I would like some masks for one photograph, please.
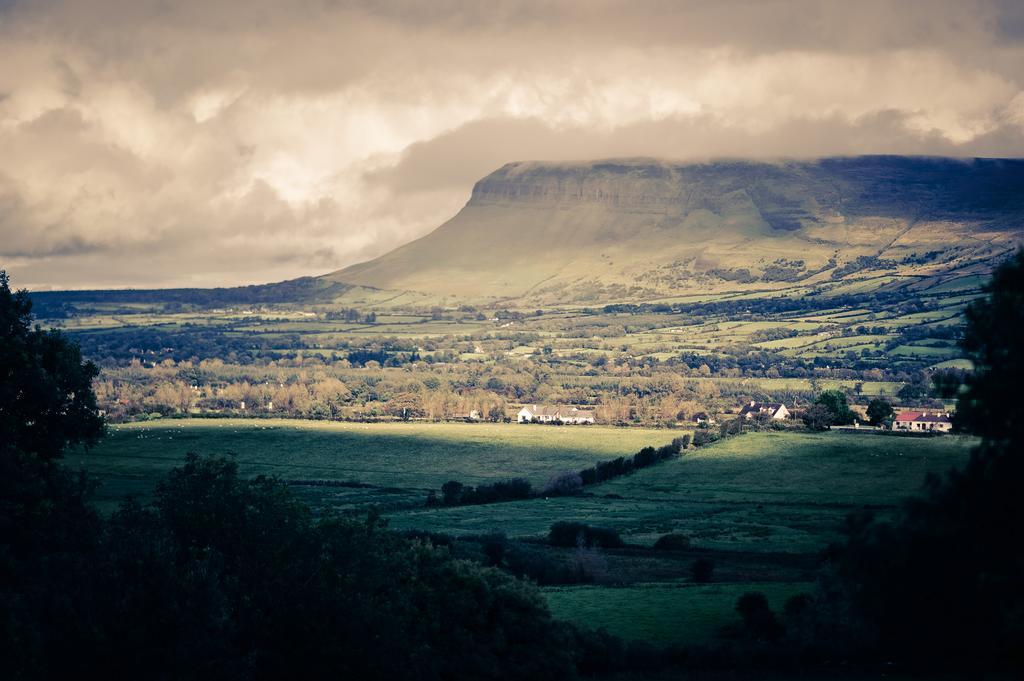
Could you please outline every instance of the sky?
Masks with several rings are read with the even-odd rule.
[[[0,0],[0,265],[18,286],[40,289],[241,285],[326,273],[376,256],[429,232],[463,207],[476,180],[508,162],[646,156],[673,159],[806,157],[874,153],[1024,157],[1024,3],[1013,0],[861,0],[857,1],[751,0],[351,0]]]

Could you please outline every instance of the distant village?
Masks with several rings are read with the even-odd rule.
[[[780,402],[763,402],[752,400],[732,408],[716,411],[679,412],[677,420],[664,423],[666,427],[706,429],[739,419],[777,428],[798,428],[805,424],[813,430],[833,430],[870,432],[887,431],[928,434],[950,433],[953,429],[953,414],[947,410],[896,406],[880,397],[887,413],[883,418],[869,416],[870,405],[847,404],[844,396],[842,400],[847,419],[814,427],[808,421],[808,412],[819,406],[815,404],[790,405]],[[386,413],[374,416],[367,420],[449,420],[471,422],[489,421],[510,423],[583,426],[598,423],[609,425],[615,423],[599,413],[599,407],[558,404],[523,404],[516,409],[515,405],[496,404],[463,411],[456,410],[439,417],[430,415],[414,405],[399,404]],[[296,385],[277,384],[278,392],[259,397],[251,390],[228,397],[228,391],[238,387],[233,385],[220,390],[221,395],[213,400],[219,408],[210,408],[201,403],[214,388],[178,382],[161,384],[156,397],[160,402],[175,406],[168,412],[173,416],[198,415],[241,415],[263,417],[278,413],[277,397],[286,403],[297,401],[290,392]],[[338,413],[323,416],[329,420],[347,420]],[[345,388],[339,381],[325,387],[337,390]],[[147,419],[163,417],[162,413],[145,414]],[[106,416],[106,409],[99,412]]]
[[[950,433],[953,426],[951,413],[939,410],[902,410],[895,412],[891,421],[876,426],[870,425],[867,415],[855,410],[856,417],[852,425],[832,425],[829,429],[842,430],[886,430],[916,433]],[[523,406],[516,414],[516,421],[521,424],[530,423],[565,425],[583,425],[596,423],[594,411],[568,405],[542,405],[532,404]],[[726,414],[716,417],[705,412],[699,412],[693,416],[692,423],[686,424],[700,428],[714,426],[722,419],[735,416],[747,420],[755,419],[778,422],[791,421],[799,418],[801,410],[788,408],[785,404],[752,401],[740,407],[737,414]],[[480,420],[480,415],[474,411],[466,415],[467,420]]]

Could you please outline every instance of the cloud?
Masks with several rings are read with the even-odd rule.
[[[647,156],[679,158],[807,156],[866,153],[1024,155],[1024,14],[1009,0],[833,3],[800,0],[689,2],[594,0],[388,1],[264,0],[205,2],[36,0],[0,4],[0,263],[28,286],[230,285],[326,272],[376,255],[425,233],[458,210],[480,176],[512,160]]]

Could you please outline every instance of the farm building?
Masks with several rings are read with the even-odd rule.
[[[517,415],[517,421],[521,423],[534,422],[546,423],[559,422],[565,424],[575,424],[594,423],[594,412],[587,410],[581,410],[576,407],[566,406],[524,405]]]
[[[763,415],[775,420],[780,420],[788,418],[791,416],[790,412],[783,403],[763,403],[752,401],[748,404],[744,405],[740,412],[740,416],[749,419]]]
[[[716,423],[715,418],[706,412],[699,412],[694,415],[693,419],[694,425],[698,426],[713,425]]]
[[[916,411],[905,411],[898,414],[893,423],[893,430],[898,430],[918,432],[950,432],[952,428],[952,422],[949,413],[932,413]]]

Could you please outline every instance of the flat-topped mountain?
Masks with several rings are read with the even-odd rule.
[[[895,278],[957,277],[987,269],[993,260],[1012,250],[1024,234],[1024,160],[933,158],[875,156],[779,162],[727,161],[684,163],[637,159],[573,163],[512,162],[477,182],[468,203],[456,216],[427,235],[378,258],[327,275],[327,281],[473,298],[529,296],[545,301],[586,302],[680,295],[709,291],[784,288],[796,284],[828,284],[878,277],[880,286]]]

